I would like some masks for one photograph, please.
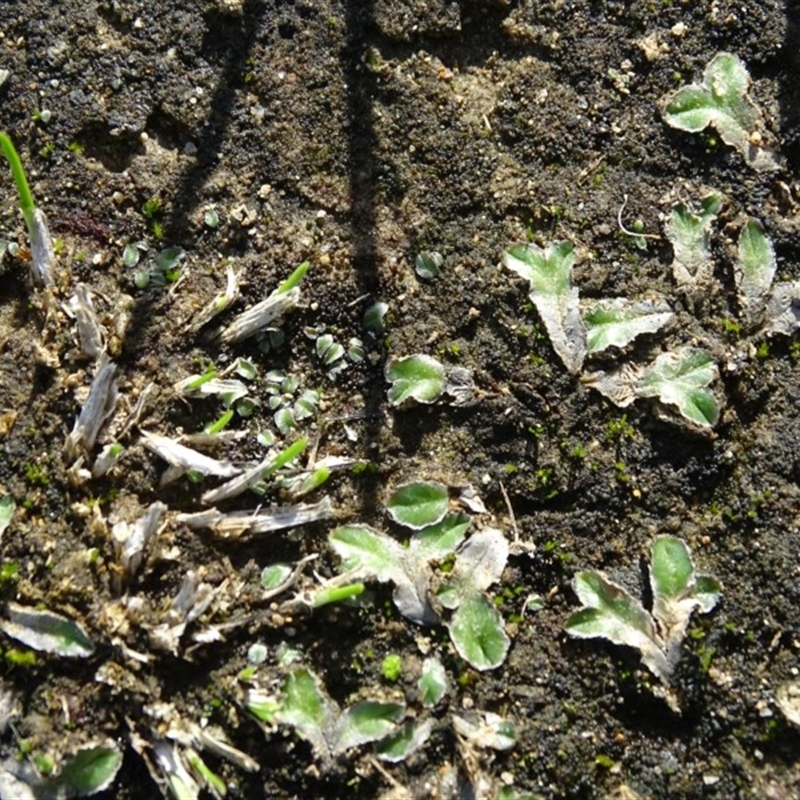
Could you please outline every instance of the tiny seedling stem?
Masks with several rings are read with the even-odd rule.
[[[287,464],[293,459],[301,454],[305,449],[308,443],[308,438],[302,438],[277,454],[262,474],[262,479],[269,477]]]
[[[323,588],[314,594],[312,604],[314,608],[336,602],[341,602],[358,596],[362,594],[365,587],[363,583],[353,583],[341,587]]]
[[[275,293],[276,294],[285,294],[298,285],[303,279],[310,265],[309,261],[304,261],[294,270],[288,278],[281,283]]]
[[[0,132],[0,147],[11,168],[12,175],[16,185],[19,197],[19,204],[27,223],[28,218],[35,210],[35,205],[33,199],[23,168],[21,160],[8,134],[4,132]]]

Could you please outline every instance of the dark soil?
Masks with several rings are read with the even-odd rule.
[[[775,704],[776,689],[797,674],[800,642],[800,489],[798,342],[779,338],[747,348],[730,333],[730,350],[744,353],[739,371],[723,371],[717,390],[727,403],[715,432],[704,435],[640,402],[623,411],[570,376],[552,350],[521,281],[497,265],[512,242],[571,240],[580,254],[574,279],[586,296],[675,296],[669,243],[652,239],[642,252],[617,226],[618,209],[656,235],[673,199],[713,186],[728,198],[713,244],[723,265],[746,215],[759,218],[776,246],[779,280],[800,279],[800,8],[796,3],[581,0],[248,0],[6,1],[0,5],[3,124],[18,146],[35,196],[61,243],[53,304],[32,284],[24,258],[26,236],[9,177],[0,214],[0,238],[21,244],[20,255],[4,257],[0,306],[1,495],[13,495],[18,511],[2,538],[1,565],[19,570],[0,582],[1,599],[49,609],[82,621],[98,648],[81,662],[39,654],[31,667],[13,663],[22,645],[1,637],[0,690],[17,696],[10,727],[0,722],[0,756],[47,752],[58,762],[84,742],[112,738],[126,751],[111,798],[162,797],[142,757],[172,724],[210,724],[261,765],[251,774],[211,754],[206,761],[228,784],[230,797],[469,797],[445,779],[455,766],[465,782],[476,770],[514,797],[789,798],[800,795],[800,737]],[[215,401],[182,401],[171,386],[209,364],[246,355],[263,371],[285,369],[322,392],[319,453],[366,460],[369,468],[337,473],[326,488],[336,508],[335,522],[235,542],[193,531],[169,517],[137,578],[120,598],[111,525],[162,499],[172,512],[200,510],[201,488],[185,479],[160,490],[162,463],[129,432],[120,464],[101,480],[73,481],[62,449],[95,370],[80,354],[65,305],[78,281],[90,285],[128,407],[155,383],[140,427],[168,436],[197,431],[222,413]],[[457,659],[443,630],[416,628],[394,609],[389,588],[374,585],[363,604],[332,606],[288,619],[262,598],[261,568],[319,552],[314,568],[326,578],[339,568],[325,538],[334,523],[361,522],[388,529],[382,507],[393,487],[418,478],[475,486],[490,511],[482,521],[514,534],[503,486],[522,538],[537,550],[511,558],[496,595],[514,643],[502,668],[479,674]],[[268,645],[264,685],[281,680],[274,651],[288,640],[342,706],[364,696],[405,695],[414,714],[421,638],[443,657],[453,687],[426,746],[403,764],[377,766],[369,744],[325,766],[289,727],[263,732],[241,706],[240,674],[254,641]],[[660,533],[677,534],[690,546],[700,569],[724,583],[723,601],[713,614],[694,618],[674,685],[684,713],[671,712],[634,651],[565,636],[563,624],[578,604],[569,583],[578,568],[601,569],[639,595],[649,542]],[[783,167],[758,174],[712,133],[684,134],[664,125],[658,103],[724,50],[741,56]],[[227,263],[243,274],[243,290],[233,314],[263,299],[303,260],[311,261],[301,308],[286,317],[284,347],[266,354],[252,341],[225,349],[185,325],[224,286]],[[474,405],[392,408],[386,400],[385,360],[420,352],[472,370],[481,398]],[[223,603],[191,626],[174,654],[154,649],[147,630],[163,620],[189,569],[225,593]],[[483,755],[472,771],[458,754],[451,716],[466,707],[501,713],[518,726],[515,749]],[[630,347],[631,358],[691,339],[699,328],[722,336],[733,284],[722,266],[718,291],[679,328]],[[168,245],[187,251],[178,286],[137,289],[122,250],[137,241],[146,245],[142,266]],[[304,328],[364,340],[368,357],[330,381]],[[254,417],[232,423],[248,434],[220,455],[239,463],[264,457],[254,435],[273,427],[264,392]],[[436,250],[445,257],[440,278],[422,282],[413,267],[420,250]],[[361,320],[375,300],[388,303],[386,334],[371,338]],[[405,673],[392,687],[381,676],[382,658],[400,653]],[[191,634],[237,620],[215,643],[197,646]],[[287,500],[277,491],[262,501],[240,497],[230,509]],[[521,614],[530,593],[545,598],[543,610]],[[157,702],[171,709],[165,722],[151,712]],[[212,207],[220,214],[217,228],[203,220]]]

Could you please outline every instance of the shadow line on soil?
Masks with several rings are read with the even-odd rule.
[[[348,167],[350,182],[350,195],[351,259],[360,295],[367,295],[373,302],[380,299],[381,285],[377,236],[376,203],[376,179],[377,137],[373,121],[373,98],[377,89],[375,75],[365,67],[364,59],[368,46],[368,35],[375,25],[373,1],[349,0],[345,10],[347,37],[341,65],[347,88],[348,144]],[[383,420],[381,409],[383,401],[383,372],[386,358],[382,358],[370,372],[363,386],[363,393],[365,400],[363,457],[370,461],[378,460],[381,454],[374,445],[378,442]],[[362,513],[372,513],[377,509],[379,481],[367,481],[362,484],[359,496]]]
[[[211,101],[209,117],[197,133],[197,158],[178,180],[174,193],[174,205],[167,221],[169,229],[176,235],[189,231],[191,215],[200,203],[203,188],[219,165],[217,157],[232,119],[234,107],[237,101],[236,87],[241,81],[245,66],[253,49],[267,6],[259,0],[247,0],[242,17],[225,17],[217,13],[208,21],[203,44],[204,51],[225,52],[214,95]],[[135,305],[126,329],[124,338],[126,353],[136,357],[152,318],[158,312],[158,304],[154,304],[150,293],[145,293]]]

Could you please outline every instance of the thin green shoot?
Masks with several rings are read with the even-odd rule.
[[[274,294],[278,295],[286,293],[300,284],[304,277],[310,266],[310,262],[304,261],[280,284]]]
[[[234,409],[229,409],[216,421],[206,426],[205,432],[210,435],[215,435],[223,431],[229,423],[233,417],[234,413]]]
[[[308,443],[308,438],[302,438],[279,453],[270,463],[261,475],[262,479],[265,479],[273,474],[285,466],[304,451]]]
[[[212,362],[204,372],[186,385],[186,391],[191,392],[197,391],[206,383],[212,380],[216,377],[216,367]]]
[[[339,587],[324,588],[318,591],[313,595],[312,606],[316,608],[332,603],[345,601],[361,595],[365,588],[364,584],[359,582]]]
[[[18,193],[20,207],[27,222],[28,214],[32,214],[35,210],[35,206],[29,186],[22,164],[21,160],[8,134],[4,132],[0,132],[0,147],[9,164]]]

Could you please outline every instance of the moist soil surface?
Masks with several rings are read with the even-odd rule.
[[[171,794],[155,750],[166,742],[183,764],[195,748],[234,798],[388,797],[788,798],[800,796],[800,735],[777,705],[779,688],[796,677],[800,644],[798,339],[747,337],[738,330],[733,269],[738,233],[748,216],[760,220],[776,248],[778,281],[800,279],[799,9],[796,3],[443,0],[6,1],[0,7],[3,126],[18,147],[37,204],[48,218],[58,254],[51,288],[38,287],[29,273],[28,241],[9,174],[4,180],[0,235],[6,243],[0,296],[0,490],[17,508],[1,539],[0,600],[58,613],[82,624],[96,648],[86,659],[32,651],[11,636],[0,636],[0,770],[8,775],[65,763],[82,745],[114,741],[125,757],[107,798],[157,798]],[[518,543],[491,595],[512,643],[501,667],[479,672],[457,655],[443,625],[418,626],[397,612],[390,585],[370,581],[359,599],[310,609],[291,600],[341,571],[327,538],[334,526],[360,522],[407,539],[384,513],[392,490],[419,479],[447,484],[454,508],[466,485],[474,490],[473,530],[493,526]],[[713,429],[699,430],[668,407],[643,399],[622,409],[564,369],[521,279],[500,265],[502,252],[516,241],[575,244],[574,281],[584,297],[665,298],[678,321],[592,363],[598,369],[646,361],[665,349],[714,341],[721,415]],[[308,436],[301,467],[327,456],[349,462],[304,501],[331,498],[332,518],[282,531],[227,537],[186,525],[176,515],[204,510],[201,495],[223,479],[161,481],[168,464],[143,446],[142,430],[173,438],[199,432],[225,411],[219,397],[186,398],[173,385],[213,364],[221,371],[243,356],[259,371],[227,429],[239,434],[204,452],[242,467],[264,459],[270,436],[282,447]],[[693,616],[670,687],[674,709],[634,649],[568,637],[563,626],[579,605],[571,583],[578,569],[598,569],[649,604],[646,564],[654,535],[677,535],[690,547],[699,570],[722,582],[722,599],[712,613]],[[372,743],[324,759],[292,726],[260,723],[242,705],[248,685],[278,696],[287,669],[278,656],[289,644],[342,708],[364,698],[400,700],[410,718],[433,720],[428,742],[400,763],[379,761]],[[757,172],[712,129],[694,135],[668,127],[662,116],[663,97],[694,80],[720,51],[736,54],[746,65],[778,169]],[[79,283],[89,288],[120,389],[116,411],[79,464],[64,448],[99,364],[81,351],[69,301]],[[711,187],[726,197],[712,231],[713,281],[693,304],[677,291],[663,225],[674,202],[700,198]],[[467,403],[389,404],[385,369],[389,360],[420,353],[469,371],[475,387]],[[298,306],[258,337],[226,345],[214,331],[271,293],[303,260],[310,263]],[[278,369],[321,395],[313,414],[284,434],[276,428],[267,372]],[[454,730],[453,719],[489,711],[514,722],[517,743],[507,751],[469,745]],[[139,518],[157,500],[168,506],[136,572],[123,566],[113,527]],[[421,706],[417,685],[423,658],[435,654],[446,668],[450,693],[431,710]],[[270,598],[260,579],[264,567],[314,556],[290,590]],[[240,277],[241,297],[206,326],[192,320],[225,286],[229,266]],[[297,503],[273,480],[260,497],[248,492],[218,505],[223,511]],[[211,600],[187,621],[174,606],[188,575]],[[229,759],[197,743],[199,730],[208,730],[254,760]],[[89,472],[100,450],[115,441],[125,448],[115,466],[98,478]],[[439,275],[423,279],[414,267],[421,252],[442,254]],[[154,266],[168,247],[186,253],[175,270]],[[381,664],[388,653],[402,657],[399,679],[387,679]],[[363,321],[375,303],[387,304],[382,330]],[[325,361],[324,334],[351,353]],[[241,675],[259,642],[267,652],[250,677]]]

